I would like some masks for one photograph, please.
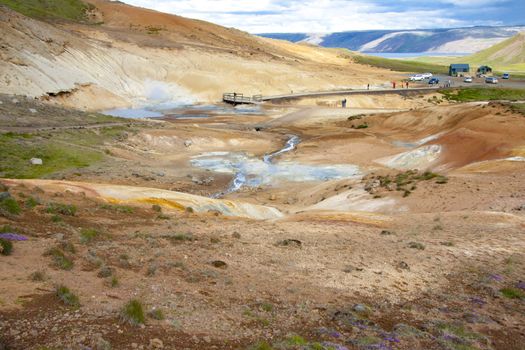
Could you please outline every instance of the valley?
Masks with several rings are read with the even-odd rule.
[[[525,341],[525,107],[525,91],[521,85],[475,86],[426,89],[428,82],[413,83],[401,93],[382,93],[407,79],[407,73],[376,67],[355,60],[354,53],[341,49],[328,49],[257,37],[238,30],[105,0],[90,0],[89,5],[34,12],[36,7],[0,7],[1,46],[0,67],[0,350],[218,349],[277,350],[521,350]],[[232,105],[220,102],[223,93],[236,91],[250,95],[285,96],[249,105]]]

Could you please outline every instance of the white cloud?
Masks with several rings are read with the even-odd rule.
[[[462,26],[472,24],[450,17],[450,12],[444,9],[391,11],[386,5],[364,0],[288,0],[284,1],[272,0],[245,1],[221,0],[123,0],[129,4],[149,8],[160,11],[208,21],[228,27],[235,27],[253,33],[286,32],[304,32],[317,33],[356,30],[390,29],[427,28]],[[490,0],[436,0],[441,2],[479,4]]]

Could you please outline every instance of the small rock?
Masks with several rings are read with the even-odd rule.
[[[277,244],[277,245],[284,246],[298,247],[300,248],[302,246],[302,242],[300,240],[294,239],[284,239],[286,240],[279,241]]]
[[[241,234],[238,232],[234,232],[232,235],[232,237],[236,239],[240,239],[241,238]]]
[[[398,263],[397,267],[404,270],[410,270],[410,268],[408,264],[406,262],[402,261]]]
[[[164,347],[164,346],[163,342],[159,339],[157,338],[153,338],[155,339],[151,339],[149,343],[151,348],[156,349],[163,349]]]
[[[11,196],[9,192],[0,192],[0,201],[1,201],[5,199],[10,198]]]
[[[185,147],[189,147],[194,143],[190,140],[187,140],[185,142],[184,140],[184,145]]]
[[[12,103],[17,104],[19,103],[19,100],[15,98],[13,100],[12,98]]]
[[[269,200],[274,201],[276,200],[276,195],[275,194],[271,194],[269,198]]]
[[[29,112],[33,113],[34,114],[38,112],[37,110],[33,108],[29,108]]]
[[[354,311],[358,313],[368,313],[370,310],[366,305],[362,304],[356,304],[355,306],[354,304],[353,311]]]
[[[393,235],[394,233],[392,231],[384,230],[382,232],[381,230],[381,235]]]
[[[205,336],[204,338],[203,336],[203,340],[207,343],[211,343],[211,338],[209,336]]]
[[[34,165],[43,165],[43,163],[42,159],[38,158],[31,158],[30,161],[31,164]]]
[[[515,210],[520,211],[525,211],[525,204],[522,205],[517,207],[516,206]]]
[[[226,269],[228,265],[227,264],[226,262],[220,260],[216,260],[211,262],[211,265],[217,268]]]

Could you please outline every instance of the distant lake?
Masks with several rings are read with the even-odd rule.
[[[444,53],[428,52],[406,53],[387,53],[367,52],[363,52],[363,53],[368,55],[386,58],[390,58],[394,59],[399,58],[405,58],[418,57],[427,56],[431,57],[442,56],[466,56],[470,54],[468,53]]]

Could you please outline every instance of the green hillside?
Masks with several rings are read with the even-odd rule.
[[[525,33],[521,33],[513,37],[491,47],[470,56],[468,58],[470,62],[475,63],[484,64],[484,63],[501,66],[510,65],[522,65],[525,67]]]
[[[92,8],[92,5],[80,0],[0,0],[0,4],[4,5],[26,16],[41,19],[64,19],[76,21],[82,21],[86,19],[86,11]]]
[[[452,63],[468,63],[475,68],[482,65],[489,65],[497,72],[505,72],[520,73],[517,75],[525,75],[525,33],[520,33],[513,37],[491,47],[469,56],[461,57],[418,57],[411,59],[422,63],[442,65],[446,66]]]

